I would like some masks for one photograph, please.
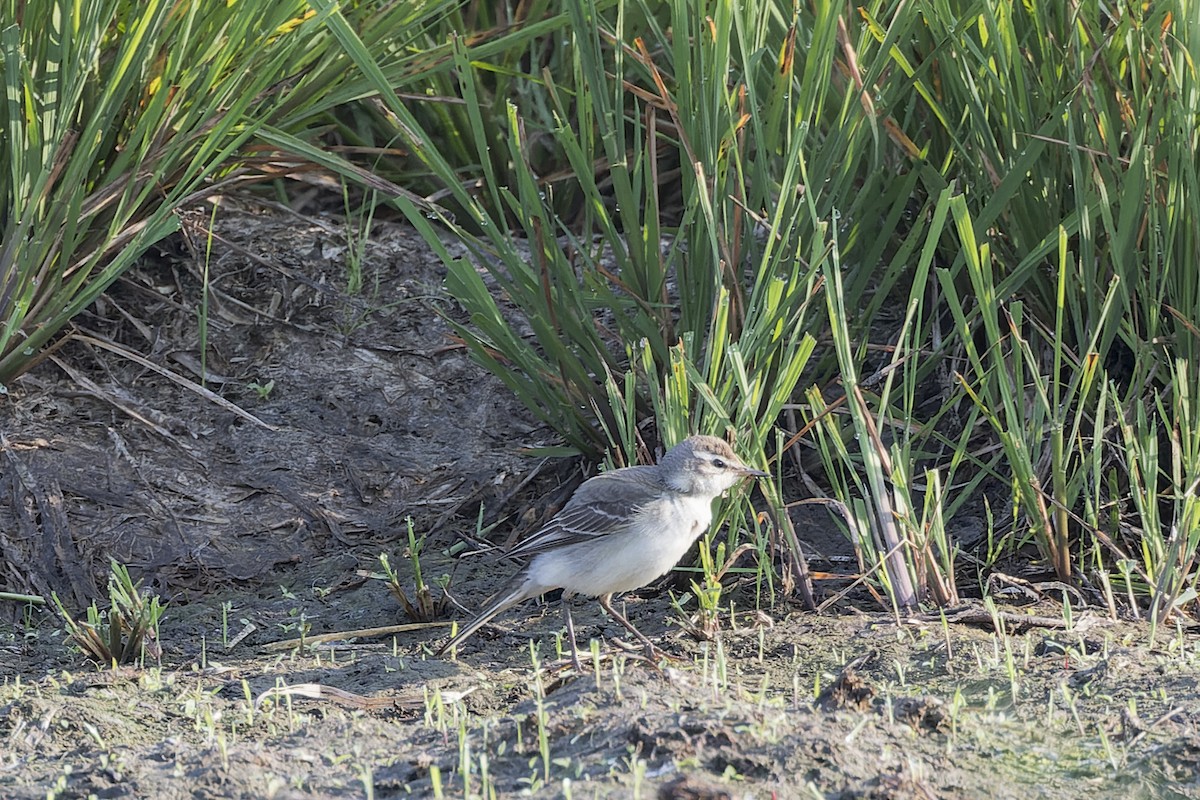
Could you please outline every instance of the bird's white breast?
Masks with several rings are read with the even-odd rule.
[[[572,594],[600,596],[639,588],[660,577],[676,565],[711,522],[711,498],[684,495],[661,500],[644,507],[635,519],[635,524],[622,531],[600,535],[592,539],[539,554],[529,563],[528,576],[546,590],[563,588]]]

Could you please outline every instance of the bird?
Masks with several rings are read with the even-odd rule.
[[[597,598],[604,611],[643,644],[653,661],[661,651],[610,604],[614,594],[643,587],[672,569],[711,524],[713,500],[747,477],[761,478],[768,475],[743,463],[724,439],[706,435],[692,435],[668,450],[656,465],[632,466],[602,472],[581,484],[561,511],[550,522],[506,553],[506,557],[528,557],[526,565],[492,597],[483,609],[436,652],[439,656],[467,639],[497,615],[519,603],[560,588],[575,668],[581,670],[568,599],[577,595]]]

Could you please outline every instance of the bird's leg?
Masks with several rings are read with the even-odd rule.
[[[561,601],[564,612],[566,626],[571,647],[571,656],[574,668],[577,672],[582,673],[583,669],[579,658],[577,642],[568,598],[564,596]]]
[[[652,663],[668,656],[657,647],[646,637],[627,619],[612,606],[612,595],[608,594],[598,598],[600,604],[607,614],[621,625],[643,644],[648,658]]]

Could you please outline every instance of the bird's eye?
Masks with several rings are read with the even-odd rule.
[[[715,467],[719,469],[724,469],[727,465],[723,459],[719,458],[714,458],[712,462]]]

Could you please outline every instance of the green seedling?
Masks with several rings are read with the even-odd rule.
[[[400,602],[409,618],[417,622],[430,622],[443,615],[448,601],[445,591],[446,578],[439,582],[442,593],[441,598],[435,598],[429,584],[424,580],[420,558],[426,537],[416,538],[412,517],[406,519],[408,544],[404,557],[409,563],[412,571],[414,591],[411,601],[398,574],[392,567],[386,554],[381,554],[379,558],[391,592]]]
[[[726,557],[726,542],[717,542],[715,559],[709,541],[705,539],[701,541],[699,548],[700,562],[699,570],[704,576],[702,581],[691,581],[692,594],[697,600],[697,610],[690,614],[686,611],[687,597],[680,598],[672,597],[672,606],[683,629],[697,641],[713,641],[719,632],[723,589],[722,579],[733,565],[743,554],[755,549],[754,545],[747,543],[736,548],[731,556]]]
[[[101,664],[118,664],[131,663],[148,655],[157,662],[161,659],[161,648],[158,641],[159,625],[165,606],[156,595],[145,597],[140,592],[140,582],[133,583],[126,567],[113,560],[110,564],[109,590],[110,608],[102,612],[94,601],[88,608],[86,621],[76,619],[69,614],[56,594],[51,598],[63,619],[67,633],[86,655]]]
[[[273,379],[261,384],[256,381],[247,384],[247,388],[251,390],[257,395],[259,400],[266,400],[272,392],[275,387],[275,383]]]
[[[440,768],[435,763],[429,767],[429,774],[433,793],[435,798],[439,800],[445,797]]]
[[[540,659],[538,649],[535,643],[530,642],[530,654],[534,680],[533,685],[535,705],[534,721],[537,733],[538,751],[541,763],[541,780],[543,784],[549,782],[551,762],[550,739],[548,727],[549,721],[549,715],[546,706],[546,694],[543,679],[542,663]]]
[[[696,613],[684,621],[684,627],[690,635],[701,641],[711,641],[715,639],[720,627],[720,613],[722,585],[714,567],[714,559],[711,549],[703,544],[699,548],[701,567],[704,577],[701,582],[691,581],[692,593],[696,597],[698,606]],[[725,544],[721,541],[717,546],[717,560],[723,560]]]
[[[350,187],[344,182],[342,190],[346,224],[345,235],[348,248],[345,256],[346,278],[346,292],[351,295],[359,295],[363,288],[363,266],[365,262],[379,193],[372,191],[365,193],[360,206],[352,209]]]

